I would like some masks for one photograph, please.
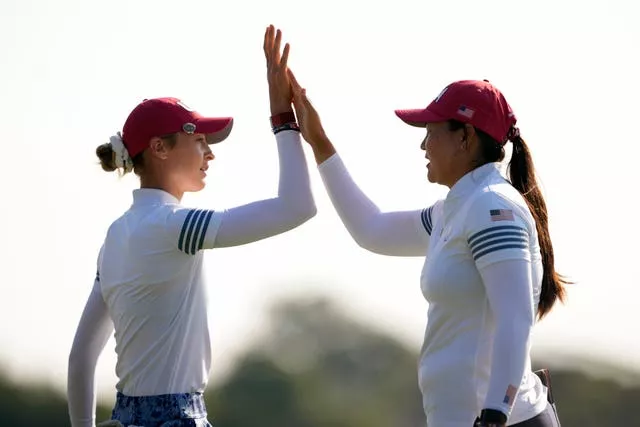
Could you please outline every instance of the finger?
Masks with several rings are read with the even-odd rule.
[[[269,25],[265,31],[264,29],[264,43],[262,47],[264,49],[264,53],[267,53],[270,49],[271,51],[271,46],[269,42],[269,34],[271,31],[271,25]]]
[[[272,57],[272,53],[274,38],[274,29],[275,29],[273,25],[269,25],[271,26],[268,26],[265,32],[264,47],[265,55],[267,59],[267,61],[270,61]]]
[[[294,94],[293,101],[294,109],[295,109],[298,120],[302,120],[305,115],[306,112],[303,101],[301,99],[298,92],[298,94]]]
[[[287,71],[290,81],[291,86],[294,91],[300,91],[301,89],[301,87],[294,74],[291,69],[287,69]]]
[[[294,91],[293,95],[294,99],[294,106],[298,109],[302,110],[303,111],[307,111],[310,104],[310,103],[306,97],[306,93],[304,89],[300,88],[298,90]]]
[[[312,104],[308,98],[306,93],[306,89],[302,89],[301,92],[301,96],[300,94],[301,101],[304,106],[305,110],[312,112],[315,112],[315,109]]]
[[[289,55],[290,47],[289,43],[286,43],[283,52],[282,57],[280,61],[280,65],[281,69],[287,69],[287,64]]]
[[[277,29],[275,37],[275,40],[272,46],[272,58],[277,64],[280,58],[280,48],[282,36],[281,30]]]
[[[268,26],[265,30],[263,42],[263,49],[266,54],[267,51],[267,40],[269,29],[269,27]]]

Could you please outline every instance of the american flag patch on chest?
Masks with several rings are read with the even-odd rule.
[[[490,210],[490,215],[491,221],[514,221],[514,215],[512,210],[504,209],[493,209],[495,210]]]

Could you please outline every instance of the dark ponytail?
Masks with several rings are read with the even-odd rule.
[[[538,319],[542,319],[551,309],[557,300],[564,301],[566,294],[564,285],[571,283],[555,271],[553,248],[548,227],[548,216],[546,203],[538,185],[531,154],[525,142],[520,135],[516,128],[512,128],[509,138],[513,146],[512,156],[508,168],[510,182],[522,195],[526,202],[536,224],[543,267],[543,273],[541,293],[537,313]],[[483,158],[481,164],[502,161],[505,156],[504,146],[484,132],[476,128],[475,130],[481,143],[482,153]],[[455,120],[449,120],[449,127],[450,131],[465,129],[465,124]]]
[[[554,253],[548,226],[548,215],[545,201],[536,179],[534,166],[531,154],[527,145],[517,132],[511,139],[513,146],[512,156],[508,166],[509,178],[512,184],[523,196],[535,221],[537,230],[542,259],[543,269],[542,287],[538,309],[538,319],[543,318],[551,309],[557,300],[564,301],[566,294],[564,285],[571,283],[555,271],[554,260]]]

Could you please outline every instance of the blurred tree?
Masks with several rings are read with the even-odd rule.
[[[242,427],[256,425],[264,427],[302,426],[303,424],[296,397],[295,385],[292,377],[281,370],[269,360],[257,354],[248,354],[239,364],[240,368],[235,371],[221,387],[206,394],[208,409],[210,420],[215,420],[215,424],[230,427]]]
[[[274,307],[268,331],[264,339],[256,343],[251,352],[263,355],[276,366],[291,377],[299,410],[305,422],[298,417],[295,425],[339,427],[365,426],[369,427],[399,425],[410,427],[424,425],[420,396],[416,376],[416,365],[417,355],[392,338],[371,329],[348,318],[326,300],[315,300],[303,302],[285,302]],[[216,415],[216,419],[224,426],[223,420]],[[255,425],[263,425],[257,418]],[[248,427],[254,424],[243,424]]]
[[[211,420],[216,427],[425,427],[416,377],[417,353],[385,334],[374,331],[346,316],[326,300],[282,302],[274,308],[265,336],[250,349],[220,385],[210,387],[205,396]],[[616,367],[605,367],[593,361],[586,365],[583,359],[576,359],[571,371],[556,368],[552,369],[552,380],[563,427],[640,426],[640,412],[636,408],[640,398],[640,382],[638,373]],[[69,426],[66,400],[60,393],[46,386],[13,384],[0,371],[0,427]],[[101,421],[109,418],[111,408],[99,404],[97,419]],[[626,386],[610,378],[624,377]],[[535,366],[545,366],[544,361],[537,360]],[[585,373],[598,372],[599,378]]]

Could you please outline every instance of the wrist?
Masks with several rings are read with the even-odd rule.
[[[271,116],[274,116],[280,114],[291,112],[293,112],[293,108],[290,102],[281,102],[275,103],[271,102],[270,107]]]
[[[326,136],[318,139],[311,144],[314,155],[317,165],[319,165],[335,154],[336,150],[330,140]]]
[[[500,411],[492,409],[482,409],[480,416],[476,420],[473,427],[502,427],[506,426],[507,418],[505,414]]]
[[[272,129],[287,124],[293,123],[297,123],[295,115],[293,111],[287,111],[279,113],[273,114],[270,117],[270,121]]]
[[[282,112],[283,113],[273,114],[270,118],[271,128],[273,133],[276,134],[286,130],[292,130],[300,132],[300,129],[297,123],[295,115],[292,111]]]

